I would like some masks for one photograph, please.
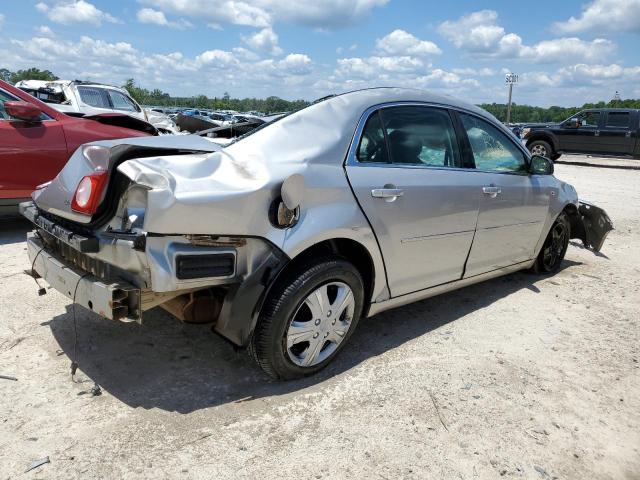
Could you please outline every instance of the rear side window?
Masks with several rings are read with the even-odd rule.
[[[391,162],[395,164],[405,164],[444,167],[461,167],[461,163],[454,128],[449,113],[445,110],[435,108],[414,106],[384,108],[379,113],[386,131],[388,142]]]
[[[370,116],[365,125],[360,141],[357,153],[358,162],[389,163],[389,159],[382,125],[379,113],[375,112]]]
[[[629,128],[630,124],[630,112],[608,112],[605,126],[608,127]]]
[[[78,91],[82,102],[88,105],[93,107],[107,109],[111,109],[111,107],[107,93],[106,89],[91,87],[78,87]]]
[[[505,134],[489,123],[477,117],[465,114],[459,114],[470,143],[475,163],[477,169],[489,171],[523,173],[527,173],[527,166],[524,154]]]
[[[113,104],[113,108],[117,110],[132,111],[140,111],[137,105],[133,101],[132,99],[120,92],[113,90],[108,90],[109,95]]]

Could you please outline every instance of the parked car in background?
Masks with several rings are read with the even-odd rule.
[[[545,156],[555,160],[563,153],[576,153],[600,155],[633,156],[640,159],[640,110],[634,109],[590,109],[581,111],[570,118],[558,124],[528,124],[521,127],[521,136],[530,151],[535,154]]]
[[[553,177],[553,164],[544,157],[532,156],[509,130],[488,113],[472,105],[419,90],[379,88],[333,96],[257,128],[222,147],[196,135],[95,142],[78,150],[52,184],[33,193],[33,201],[20,205],[24,215],[33,222],[37,233],[28,234],[28,254],[36,272],[65,296],[107,318],[141,320],[144,311],[159,305],[183,321],[215,323],[215,331],[240,347],[246,347],[263,370],[276,378],[292,378],[311,374],[326,366],[347,343],[362,317],[522,269],[545,273],[558,272],[571,238],[581,238],[586,246],[599,250],[612,224],[602,209],[580,202],[574,187]]]
[[[77,118],[66,115],[6,82],[0,81],[0,213],[15,213],[19,202],[28,199],[35,187],[54,178],[58,173],[78,146],[91,141],[130,137],[145,136],[155,134],[155,128],[145,122],[125,115],[113,113]]]
[[[165,115],[157,114],[150,116],[129,94],[125,89],[119,87],[90,82],[63,80],[48,81],[42,80],[24,80],[16,83],[15,86],[44,102],[50,105],[57,110],[72,115],[93,115],[103,113],[119,113],[128,115],[150,123],[155,126],[163,133],[175,133],[175,123]]]

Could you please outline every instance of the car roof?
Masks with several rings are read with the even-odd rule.
[[[350,91],[326,97],[320,101],[325,102],[346,101],[354,105],[367,105],[371,106],[380,104],[397,102],[402,103],[408,103],[412,102],[433,104],[465,110],[472,112],[490,119],[496,122],[500,122],[495,117],[484,110],[468,102],[463,101],[447,95],[438,94],[425,90],[413,88],[389,87],[375,87]]]

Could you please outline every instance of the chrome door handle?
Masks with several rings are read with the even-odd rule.
[[[382,198],[386,200],[384,201],[390,202],[394,201],[396,198],[404,195],[404,191],[402,189],[394,188],[380,188],[378,189],[372,189],[371,192],[372,197],[377,198]]]
[[[491,186],[487,186],[482,188],[483,193],[488,195],[492,198],[494,198],[498,195],[501,194],[501,188],[499,187]]]
[[[625,132],[625,137],[629,138],[630,136],[631,138],[631,131],[629,130]]]
[[[597,130],[596,129],[595,134],[596,137],[600,136],[600,132],[601,131]]]

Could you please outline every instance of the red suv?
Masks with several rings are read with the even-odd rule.
[[[39,100],[5,82],[0,81],[0,214],[17,212],[18,203],[28,199],[35,187],[55,177],[79,145],[94,141],[158,134],[154,127],[140,120],[120,114],[105,114],[81,118],[70,116],[55,110]]]

